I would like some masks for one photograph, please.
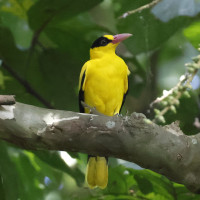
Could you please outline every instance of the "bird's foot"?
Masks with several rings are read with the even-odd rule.
[[[90,111],[90,115],[91,114],[97,115],[106,116],[95,109],[97,108],[93,107],[89,106],[89,105],[82,101],[81,102],[81,103],[83,107],[88,109]]]

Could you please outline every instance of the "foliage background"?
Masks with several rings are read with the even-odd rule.
[[[153,118],[154,114],[147,112],[149,105],[156,97],[162,95],[163,89],[169,89],[177,83],[181,75],[185,73],[184,63],[191,61],[191,57],[196,56],[198,53],[196,49],[200,40],[200,0],[163,0],[152,9],[148,9],[122,19],[117,18],[124,13],[151,2],[147,0],[98,0],[94,1],[88,0],[0,0],[0,94],[15,94],[17,101],[38,106],[60,109],[78,111],[78,101],[77,103],[79,73],[82,66],[89,58],[89,49],[92,42],[102,34],[132,33],[133,35],[118,48],[118,54],[124,58],[131,71],[128,97],[122,113],[137,111],[142,112]],[[142,169],[135,164],[112,158],[109,163],[109,184],[106,190],[89,190],[84,183],[84,175],[87,157],[83,154],[75,153],[40,151],[26,151],[1,141],[0,146],[0,194],[1,200],[27,200],[32,199],[36,200],[89,199],[104,199],[108,200],[117,199],[137,199],[172,200],[200,199],[199,195],[192,194],[182,185],[172,182],[165,177],[148,170]],[[199,130],[193,125],[195,118],[200,117],[199,106],[199,87],[200,83],[199,76],[196,75],[190,91],[191,98],[182,97],[176,113],[170,112],[166,115],[167,124],[179,119],[181,127],[186,134],[195,134]]]

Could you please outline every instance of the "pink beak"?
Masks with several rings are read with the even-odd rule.
[[[120,34],[114,35],[114,40],[112,40],[112,43],[115,44],[120,42],[130,37],[131,36],[133,35],[128,33],[122,33],[124,34]]]

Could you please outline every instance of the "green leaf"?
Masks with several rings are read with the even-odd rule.
[[[140,170],[128,169],[129,173],[133,175],[136,182],[137,183],[136,188],[139,189],[137,193],[137,194],[147,198],[157,200],[164,199],[168,200],[173,199],[173,188],[171,182],[166,178],[149,170]]]
[[[6,63],[14,72],[16,75],[25,80],[27,77],[29,70],[29,68],[34,67],[34,69],[31,75],[35,75],[38,71],[36,70],[38,65],[37,65],[36,61],[37,61],[35,57],[32,57],[32,62],[28,66],[27,68],[26,63],[28,55],[28,51],[22,50],[20,50],[16,47],[14,39],[12,34],[10,30],[0,25],[0,59]],[[0,87],[0,92],[3,94],[14,94],[18,97],[16,97],[17,101],[22,101],[20,102],[28,103],[28,102],[36,105],[41,106],[43,105],[29,93],[27,93],[26,89],[14,78],[12,74],[11,74],[6,70],[2,67],[1,68],[1,73],[3,73],[3,87]],[[36,80],[36,81],[40,83],[39,90],[41,90],[45,91],[42,86],[43,86],[41,82],[41,76],[38,76]],[[28,80],[30,83],[33,77],[31,76],[31,79]]]
[[[127,46],[130,51],[135,55],[136,54],[147,52],[155,49],[159,47],[171,37],[175,33],[179,30],[184,27],[193,20],[189,17],[185,17],[181,16],[181,17],[174,18],[168,22],[163,22],[159,20],[147,9],[140,13],[136,13],[129,16],[124,19],[118,20],[117,25],[119,32],[125,32],[134,34],[128,40],[124,42]],[[143,0],[138,2],[134,1],[122,0],[118,0],[114,2],[121,5],[121,9],[115,13],[118,17],[123,13],[136,8],[150,1]]]
[[[177,108],[177,110],[176,114],[168,112],[165,118],[166,118],[167,124],[173,123],[174,119],[180,121],[180,127],[183,132],[188,135],[192,135],[198,133],[198,129],[193,125],[195,117],[198,115],[199,111],[198,107],[198,103],[196,101],[198,94],[198,92],[192,92],[192,91],[187,94],[190,95],[190,98],[182,96],[180,100],[180,104]],[[187,114],[187,115],[185,114],[186,112]]]
[[[9,145],[4,142],[0,142],[0,173],[3,180],[3,186],[5,197],[5,199],[19,199],[23,200],[32,199],[36,200],[45,199],[45,196],[50,192],[54,190],[58,191],[58,195],[61,196],[63,191],[61,186],[64,184],[62,179],[63,175],[59,170],[55,170],[45,163],[40,161],[33,153],[13,147]],[[49,182],[45,181],[46,178],[48,178]]]
[[[191,192],[184,186],[180,184],[174,183],[173,184],[175,189],[176,197],[177,195],[177,200],[198,200],[200,196],[200,195],[196,194],[195,194]]]
[[[16,43],[18,47],[23,49],[29,47],[32,39],[32,30],[30,30],[27,20],[26,12],[33,3],[32,0],[16,0],[18,1],[12,0],[6,0],[8,1],[3,1],[3,2],[0,6],[0,13],[2,25],[10,29],[11,30],[14,37]],[[22,33],[23,31],[23,35]]]
[[[39,1],[33,5],[30,9],[28,13],[29,22],[30,26],[33,30],[37,30],[47,25],[51,20],[55,22],[56,21],[58,21],[62,19],[67,20],[67,19],[72,17],[93,7],[101,2],[102,0],[93,1],[87,0],[82,1],[74,0],[75,1],[67,0],[41,0],[43,1]]]
[[[183,32],[186,37],[192,44],[195,48],[198,48],[200,44],[200,22],[198,21],[193,23],[190,26],[185,29],[184,30]]]
[[[8,147],[5,143],[1,142],[0,145],[0,171],[1,177],[3,180],[3,186],[5,194],[5,198],[8,199],[16,199],[20,198],[23,200],[32,198],[36,200],[40,198],[37,197],[41,195],[41,189],[35,186],[34,182],[36,179],[36,173],[33,167],[29,163],[27,157],[22,154],[20,154],[20,150],[16,149],[15,150],[11,147]]]
[[[142,193],[146,195],[152,192],[153,192],[153,186],[151,182],[147,179],[145,178],[147,177],[136,174],[134,177],[137,182],[139,188]]]
[[[33,152],[38,158],[46,163],[50,166],[57,169],[62,171],[68,174],[74,178],[78,186],[81,186],[83,183],[85,179],[84,174],[76,167],[78,166],[73,167],[69,167],[63,160],[60,156],[60,154],[56,151],[49,151],[51,152],[45,151],[33,151]]]
[[[128,168],[126,168],[123,166],[117,166],[119,167],[112,168],[110,169],[109,174],[109,182],[108,187],[106,193],[110,194],[114,194],[115,196],[120,194],[137,196],[145,199],[164,200],[173,200],[173,191],[174,189],[171,182],[166,178],[149,170],[136,170]]]
[[[5,192],[4,189],[5,191],[3,183],[3,179],[0,173],[0,192],[1,200],[5,200]]]
[[[124,174],[125,168],[121,166],[117,166],[119,167],[111,168],[109,171],[109,178],[108,187],[107,189],[108,193],[115,194],[126,194],[128,191],[127,183],[126,182],[126,178],[128,177],[124,176]]]
[[[113,195],[105,195],[100,199],[107,200],[139,200],[142,198],[132,196],[130,195],[115,195],[111,194]],[[89,199],[91,200],[98,200],[101,198],[99,197],[94,198],[96,197],[92,198]]]
[[[77,98],[76,90],[78,83],[78,78],[80,69],[82,65],[79,60],[71,59],[71,57],[62,51],[55,49],[50,49],[45,51],[40,55],[39,59],[39,63],[37,75],[39,77],[42,79],[39,81],[33,77],[33,80],[32,77],[31,72],[35,73],[35,68],[33,64],[31,68],[29,74],[31,82],[34,82],[35,86],[39,90],[41,82],[45,86],[39,91],[43,92],[43,96],[45,93],[46,99],[51,100],[56,108],[63,109],[78,110],[78,102]],[[77,82],[74,81],[74,77],[77,77]],[[55,75],[60,78],[55,78],[54,74]],[[51,87],[48,85],[51,84]]]
[[[26,18],[26,11],[30,8],[34,1],[37,1],[35,0],[2,0],[0,5],[1,9],[3,12],[12,13],[12,14],[21,18]]]
[[[1,25],[0,26],[0,58],[8,64],[15,66],[17,66],[21,68],[23,68],[24,60],[26,57],[26,51],[23,52],[19,50],[16,46],[12,32],[7,28]],[[22,66],[20,67],[20,63]]]

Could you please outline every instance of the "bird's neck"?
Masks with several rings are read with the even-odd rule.
[[[116,51],[112,49],[104,51],[100,51],[97,49],[90,49],[90,59],[93,59],[102,58],[109,55],[110,56],[116,56],[115,52]]]

